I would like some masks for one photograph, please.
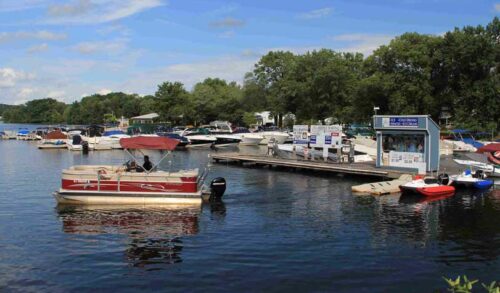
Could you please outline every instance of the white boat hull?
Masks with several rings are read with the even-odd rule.
[[[270,132],[268,133],[264,132],[262,133],[258,133],[264,137],[264,138],[260,143],[260,145],[266,145],[268,144],[270,139],[273,138],[274,138],[276,143],[279,144],[284,144],[288,137],[289,137],[288,134],[284,133],[274,132]]]
[[[170,204],[175,204],[179,205],[184,204],[188,205],[193,204],[202,204],[202,192],[201,190],[195,193],[156,193],[150,192],[146,193],[132,192],[134,193],[120,192],[95,192],[89,191],[85,192],[61,190],[53,194],[58,204],[104,205],[147,205]]]
[[[241,137],[240,145],[259,145],[260,143],[264,138],[263,136],[257,135],[247,134],[243,134],[239,137]]]

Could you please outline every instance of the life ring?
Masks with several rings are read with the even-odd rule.
[[[108,180],[112,177],[110,176],[105,176],[107,175],[107,171],[104,169],[99,169],[98,172],[98,177],[104,179],[104,180]]]
[[[104,169],[99,169],[98,172],[99,175],[106,175],[107,173],[108,172]]]

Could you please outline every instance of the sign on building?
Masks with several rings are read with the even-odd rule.
[[[426,163],[424,159],[424,153],[409,152],[405,152],[389,151],[389,166],[394,167],[413,168],[419,170],[419,174],[425,174],[426,170]]]
[[[383,118],[382,119],[382,126],[385,127],[406,127],[417,128],[418,126],[418,118],[395,117],[385,117]]]

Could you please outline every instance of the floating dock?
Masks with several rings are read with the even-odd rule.
[[[218,163],[230,163],[244,165],[255,165],[288,168],[298,170],[310,170],[343,174],[377,177],[388,179],[395,179],[400,177],[401,175],[410,173],[399,170],[379,168],[376,168],[374,163],[340,163],[336,164],[332,163],[325,163],[320,161],[316,161],[289,159],[280,158],[262,155],[252,155],[236,153],[219,153],[211,155],[212,160]]]

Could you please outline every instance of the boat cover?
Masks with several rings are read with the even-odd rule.
[[[126,134],[123,131],[119,130],[108,130],[110,131],[106,131],[101,135],[104,136],[108,136],[115,135]]]
[[[481,147],[477,150],[478,153],[491,152],[495,152],[500,151],[500,143],[490,143],[492,144],[488,144]]]
[[[49,132],[45,137],[44,135],[44,139],[67,139],[67,135],[66,135],[59,130],[54,130],[56,131]]]
[[[178,140],[165,137],[141,136],[129,138],[120,138],[120,145],[125,149],[138,149],[159,150],[167,150],[171,151],[174,150],[179,142]]]

